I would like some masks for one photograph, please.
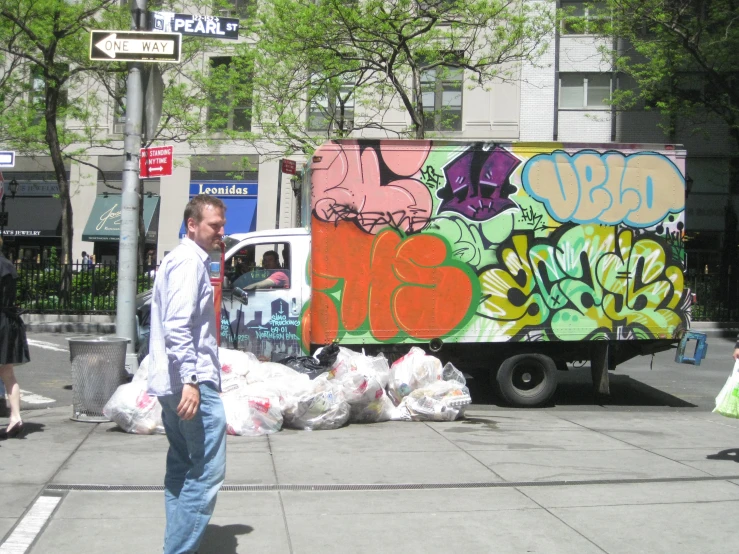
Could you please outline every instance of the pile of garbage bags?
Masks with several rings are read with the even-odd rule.
[[[261,362],[251,353],[225,349],[218,350],[221,366],[221,394],[226,414],[228,435],[257,436],[278,432],[283,427],[305,430],[326,430],[338,428],[348,423],[372,423],[392,420],[403,421],[452,421],[460,417],[471,400],[463,374],[450,363],[445,365],[416,346],[390,366],[383,355],[371,357],[334,344],[316,352],[315,357],[291,357],[279,363]],[[148,356],[143,361],[132,382],[120,386],[103,409],[104,414],[127,432],[143,434],[162,433],[161,408],[156,398],[147,394]]]

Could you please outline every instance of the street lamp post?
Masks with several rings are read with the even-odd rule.
[[[8,223],[8,214],[5,209],[6,196],[3,192],[2,198],[0,201],[0,236],[4,236],[4,228]],[[11,198],[15,198],[16,193],[18,188],[18,183],[16,179],[12,179],[8,186],[11,196]]]

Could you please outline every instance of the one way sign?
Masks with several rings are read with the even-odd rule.
[[[90,59],[104,61],[180,62],[181,33],[164,33],[117,31],[113,30],[107,31],[96,30],[91,32],[90,49]]]

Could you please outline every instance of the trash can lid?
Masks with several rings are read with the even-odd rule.
[[[110,343],[122,343],[120,342],[130,343],[131,339],[125,337],[111,336],[102,336],[85,335],[81,336],[70,337],[66,338],[67,341],[77,343],[91,343],[95,344]]]

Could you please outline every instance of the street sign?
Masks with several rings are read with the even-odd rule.
[[[173,146],[158,147],[142,148],[140,151],[140,178],[145,179],[172,175],[173,167]]]
[[[296,174],[297,167],[295,161],[287,159],[282,159],[282,173],[288,174],[292,174],[292,175]]]
[[[145,131],[145,135],[148,140],[153,139],[156,135],[162,111],[163,101],[163,92],[164,84],[162,74],[158,64],[150,64],[150,72],[143,71],[141,76],[146,75],[144,87],[144,100],[143,127]]]
[[[0,151],[0,167],[7,168],[14,167],[15,163],[15,152],[11,151]]]
[[[187,36],[196,36],[235,40],[239,39],[239,19],[214,16],[205,16],[190,14],[183,14],[171,12],[151,12],[150,17],[150,28],[156,31],[180,33]]]
[[[90,38],[90,59],[104,61],[119,61],[168,62],[172,63],[180,61],[181,43],[181,35],[177,33],[161,33],[106,30],[91,31]]]

